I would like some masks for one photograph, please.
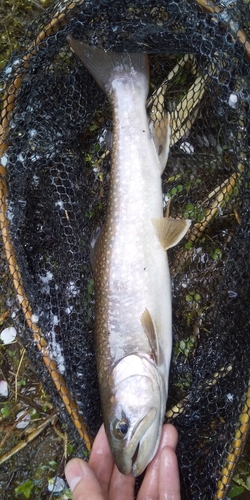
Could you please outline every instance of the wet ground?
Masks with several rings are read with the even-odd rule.
[[[14,327],[18,336],[9,344],[0,343],[0,497],[11,500],[16,498],[45,499],[62,498],[66,499],[71,497],[66,485],[53,478],[63,476],[66,454],[73,451],[73,445],[68,441],[58,420],[57,413],[44,389],[36,373],[36,367],[31,364],[24,347],[19,339],[18,334],[24,327],[24,321],[16,300],[4,253],[4,249],[0,238],[0,333],[7,328]],[[4,65],[13,51],[18,50],[18,40],[23,36],[25,28],[52,1],[42,0],[7,0],[0,3],[0,70]]]
[[[59,476],[63,475],[66,454],[73,451],[73,446],[66,441],[67,437],[58,421],[57,414],[36,373],[35,367],[30,362],[24,347],[18,337],[18,333],[24,326],[21,313],[17,305],[4,255],[4,250],[0,241],[0,333],[7,328],[15,328],[17,336],[10,344],[0,343],[0,491],[0,497],[11,500],[15,498],[33,498],[40,499],[55,498],[48,488],[49,479]],[[56,498],[71,498],[65,492],[63,497],[57,493]]]

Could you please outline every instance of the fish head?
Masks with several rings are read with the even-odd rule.
[[[104,418],[106,431],[114,460],[121,473],[126,474],[132,473],[132,475],[136,477],[142,473],[154,456],[158,448],[161,435],[166,403],[166,390],[164,380],[157,367],[147,356],[129,355],[118,362],[112,372],[112,379],[113,383],[108,406],[108,411],[104,412]]]

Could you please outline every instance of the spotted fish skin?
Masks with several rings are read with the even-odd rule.
[[[95,299],[95,338],[97,366],[105,428],[116,464],[122,473],[137,476],[142,473],[157,451],[165,412],[168,387],[168,377],[172,346],[171,284],[166,249],[178,242],[189,227],[189,222],[184,221],[180,228],[169,231],[169,225],[176,227],[174,222],[163,218],[161,175],[166,162],[170,135],[167,115],[163,115],[158,131],[150,125],[146,111],[146,102],[149,86],[148,60],[146,54],[110,53],[86,45],[68,36],[69,44],[107,95],[112,107],[113,122],[112,162],[109,198],[106,218],[95,249],[94,264]]]

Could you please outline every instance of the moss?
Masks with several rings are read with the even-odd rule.
[[[0,71],[5,65],[13,52],[19,49],[19,41],[23,36],[27,27],[31,21],[37,17],[48,5],[52,3],[52,0],[6,0],[0,3]]]

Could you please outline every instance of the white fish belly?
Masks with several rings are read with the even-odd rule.
[[[163,215],[161,179],[161,169],[153,141],[150,135],[149,126],[144,104],[136,91],[131,96],[131,90],[127,96],[123,90],[123,99],[119,99],[116,110],[117,122],[113,155],[114,162],[111,185],[111,200],[107,224],[113,225],[112,237],[107,257],[107,261],[109,272],[109,324],[111,356],[115,363],[130,352],[142,352],[148,349],[148,340],[141,322],[141,316],[147,308],[154,323],[158,339],[161,356],[159,369],[164,372],[164,378],[168,374],[172,343],[171,310],[171,291],[169,271],[166,252],[163,248],[156,234],[152,219],[160,219]]]

